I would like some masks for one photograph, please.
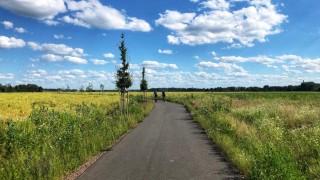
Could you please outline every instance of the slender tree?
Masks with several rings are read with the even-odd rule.
[[[147,80],[145,78],[145,67],[143,67],[142,75],[142,79],[140,85],[140,89],[143,93],[143,97],[145,101],[146,98],[146,94],[148,87]]]
[[[100,85],[101,93],[103,92],[104,88],[104,84],[101,83]]]
[[[129,65],[129,64],[127,61],[127,49],[125,45],[125,38],[123,33],[122,32],[121,38],[121,42],[118,48],[119,48],[120,52],[121,52],[121,56],[120,60],[122,61],[121,64],[121,65],[117,71],[116,75],[117,77],[116,86],[120,93],[121,98],[120,99],[120,106],[121,112],[123,112],[125,108],[125,94],[127,89],[132,86],[132,78],[130,72],[128,71]],[[128,98],[127,100],[127,106],[128,104]]]
[[[87,92],[92,92],[93,90],[93,84],[91,83],[89,83],[86,89]]]

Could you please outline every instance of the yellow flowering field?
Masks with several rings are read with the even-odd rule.
[[[77,105],[86,104],[93,104],[98,106],[111,104],[119,101],[118,93],[112,92],[102,93],[81,93],[75,92],[65,93],[51,92],[43,92],[39,93],[0,93],[0,119],[5,119],[22,120],[26,118],[30,115],[33,105],[42,104],[48,107],[58,111],[64,111],[73,112]]]

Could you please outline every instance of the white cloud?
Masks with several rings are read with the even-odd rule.
[[[164,50],[158,49],[158,53],[163,54],[173,54],[172,50],[168,49]]]
[[[90,28],[91,26],[83,21],[77,18],[71,18],[71,17],[67,15],[68,16],[65,16],[61,18],[58,19],[62,21],[64,21],[62,22],[73,24],[78,26],[87,27],[85,28]]]
[[[265,64],[282,63],[284,62],[284,59],[280,58],[273,58],[266,56],[247,57],[235,56],[223,56],[221,57],[215,57],[214,59],[225,62],[234,63],[254,62],[259,63]]]
[[[14,74],[11,73],[3,74],[0,73],[0,79],[13,79],[14,78]]]
[[[245,76],[248,75],[247,71],[242,68],[242,67],[235,64],[221,62],[217,63],[215,63],[208,61],[202,61],[204,62],[200,62],[194,66],[200,69],[206,68],[221,69],[222,69],[229,75]]]
[[[20,27],[19,28],[15,28],[15,31],[21,33],[23,33],[27,32],[24,28]]]
[[[201,58],[197,55],[193,56],[193,58],[199,60]]]
[[[106,58],[114,58],[116,56],[111,53],[107,53],[102,55]]]
[[[195,72],[195,75],[206,79],[212,79],[220,77],[215,73],[209,73],[201,71],[199,72]]]
[[[204,8],[209,8],[215,10],[228,10],[230,6],[230,4],[225,0],[208,0],[201,3],[201,6],[202,4]]]
[[[160,63],[156,61],[143,61],[142,66],[152,68],[165,68],[178,69],[178,66],[176,64],[172,64]]]
[[[150,69],[146,68],[145,71],[146,74],[153,75],[157,73],[157,71]]]
[[[168,42],[172,44],[185,44],[189,45],[212,44],[220,42],[229,43],[234,47],[245,46],[253,46],[254,41],[264,42],[267,41],[267,36],[280,33],[281,31],[280,25],[288,18],[277,11],[276,6],[271,3],[271,0],[264,0],[242,1],[242,3],[247,3],[247,6],[242,7],[241,9],[231,10],[229,2],[222,0],[207,0],[201,4],[209,9],[198,14],[194,13],[183,13],[175,11],[166,10],[164,13],[160,14],[160,18],[156,22],[157,25],[161,25],[172,31],[171,35],[167,35]],[[231,1],[236,3],[239,1]]]
[[[195,3],[199,1],[200,0],[191,0],[189,1]]]
[[[45,70],[40,69],[36,70],[26,71],[28,72],[28,76],[36,77],[40,77],[47,74],[47,71]]]
[[[28,42],[28,46],[32,49],[36,51],[42,51],[54,54],[64,55],[68,55],[80,57],[84,55],[84,50],[80,48],[73,48],[68,46],[64,44],[57,44],[49,43],[39,44],[35,42]]]
[[[52,54],[46,54],[42,56],[42,58],[48,61],[53,62],[62,61],[65,59],[61,56]]]
[[[215,57],[216,55],[217,57],[217,54],[214,50],[213,52],[212,50],[211,55]]]
[[[77,64],[87,64],[87,60],[84,59],[79,57],[69,56],[63,56],[63,57],[58,55],[50,54],[46,54],[42,56],[43,59],[48,61],[51,62],[57,62],[66,61],[71,62]]]
[[[64,0],[10,0],[10,4],[7,0],[1,0],[0,3],[0,7],[9,10],[14,13],[20,15],[34,18],[39,19],[50,19],[54,18],[57,14],[62,13],[66,11]]]
[[[291,63],[293,67],[297,67],[301,68],[305,70],[305,72],[310,73],[320,73],[320,58],[310,59],[312,58],[304,58],[298,57],[300,58],[292,61],[291,62]],[[291,70],[292,73],[296,73],[298,72],[294,71]]]
[[[0,23],[3,24],[6,29],[12,29],[13,27],[13,23],[9,21],[4,21]]]
[[[65,37],[65,36],[61,34],[57,35],[55,33],[53,37],[56,39],[73,39],[69,36],[70,37]]]
[[[94,65],[104,65],[110,63],[108,61],[96,59],[91,59],[91,61],[92,61]]]
[[[58,75],[84,75],[85,74],[83,70],[79,69],[75,69],[71,70],[62,70],[58,71]]]
[[[78,64],[87,64],[87,60],[84,59],[79,57],[68,56],[64,56],[64,59],[67,61]]]
[[[54,38],[57,39],[63,39],[64,37],[64,35],[55,35],[54,33]]]
[[[114,29],[124,30],[139,31],[147,32],[152,29],[150,25],[145,21],[134,17],[130,17],[118,10],[110,6],[106,6],[102,4],[97,0],[90,0],[77,1],[70,0],[66,1],[68,9],[73,12],[71,17],[69,16],[64,16],[61,20],[65,22],[70,23],[81,26],[88,27],[86,28],[94,27],[107,30]]]
[[[47,20],[42,21],[49,26],[55,26],[59,24],[59,22],[54,20],[47,19]]]
[[[166,10],[164,14],[160,14],[160,17],[156,22],[157,25],[161,25],[171,30],[176,31],[181,31],[187,28],[188,26],[192,21],[196,15],[196,13],[181,13],[177,11],[174,11]]]
[[[25,46],[26,44],[26,42],[25,41],[21,39],[17,39],[14,37],[12,37],[0,36],[0,49],[3,48],[3,49],[16,48],[20,48]]]

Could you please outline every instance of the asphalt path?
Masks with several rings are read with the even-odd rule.
[[[194,179],[240,179],[241,175],[237,174],[232,166],[207,137],[203,130],[192,119],[190,115],[184,107],[178,104],[167,102],[158,101],[154,109],[148,117],[133,130],[114,146],[110,151],[106,153],[83,173],[78,179],[98,179],[125,180],[129,179],[138,180],[142,179],[149,180],[154,180],[179,179],[183,180]]]

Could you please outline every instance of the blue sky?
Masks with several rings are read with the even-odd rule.
[[[146,67],[149,87],[191,87],[206,88],[211,87],[281,85],[297,85],[304,81],[320,82],[320,18],[320,2],[312,0],[297,1],[289,0],[186,0],[180,1],[164,0],[160,1],[144,0],[84,0],[80,1],[68,0],[44,0],[40,1],[28,0],[0,0],[0,84],[8,84],[34,83],[47,88],[64,88],[69,87],[78,89],[81,85],[85,87],[91,82],[97,90],[102,82],[107,89],[115,89],[115,72],[120,63],[118,46],[120,39],[121,33],[125,33],[131,72],[133,76],[134,82],[132,89],[137,89],[140,83],[142,67]]]

